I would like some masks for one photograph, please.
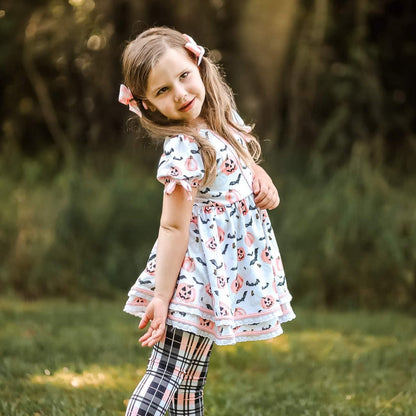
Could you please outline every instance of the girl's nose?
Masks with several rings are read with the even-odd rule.
[[[182,88],[178,88],[175,92],[175,102],[179,103],[184,102],[186,101],[188,93]]]

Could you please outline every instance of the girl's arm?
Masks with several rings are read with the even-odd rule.
[[[175,289],[177,279],[188,245],[190,222],[194,198],[197,192],[197,188],[192,188],[192,200],[187,200],[187,194],[185,190],[182,186],[177,185],[171,194],[164,194],[161,218],[157,245],[155,279],[155,288],[154,297],[147,307],[145,314],[141,320],[139,326],[140,329],[144,329],[150,320],[151,322],[150,326],[145,334],[139,340],[143,346],[152,346],[164,337],[169,304]]]
[[[254,174],[253,181],[253,192],[255,196],[254,200],[258,208],[263,209],[274,209],[279,205],[280,201],[279,195],[277,190],[270,177],[263,168],[253,162],[251,168]]]

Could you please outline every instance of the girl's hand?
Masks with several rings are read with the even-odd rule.
[[[150,325],[147,331],[139,340],[143,347],[147,346],[151,347],[163,339],[165,335],[167,314],[168,314],[168,308],[169,302],[156,296],[155,296],[146,308],[145,314],[141,320],[139,324],[139,329],[144,329],[150,321]]]
[[[275,208],[279,205],[280,201],[279,194],[270,177],[261,167],[255,164],[252,168],[254,174],[253,183],[253,192],[255,196],[254,200],[258,208],[262,209],[266,209],[270,210]]]

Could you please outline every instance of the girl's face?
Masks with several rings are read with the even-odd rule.
[[[164,54],[159,61],[152,69],[149,75],[146,93],[147,104],[152,111],[157,110],[169,119],[174,120],[188,122],[196,120],[200,115],[205,98],[205,88],[199,72],[199,68],[193,60],[189,57],[188,53],[184,50],[170,48]]]

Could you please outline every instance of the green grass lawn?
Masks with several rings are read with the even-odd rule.
[[[284,326],[285,334],[274,340],[227,347],[216,347],[213,352],[205,395],[206,416],[259,416],[264,415],[283,416],[320,415],[405,416],[416,415],[416,317],[390,312],[376,313],[360,312],[336,313],[297,308],[298,319]],[[62,301],[45,301],[30,303],[0,298],[0,416],[123,415],[126,402],[145,369],[149,352],[138,345],[137,319],[121,311],[124,299],[117,302],[88,301],[84,303],[70,303]]]

